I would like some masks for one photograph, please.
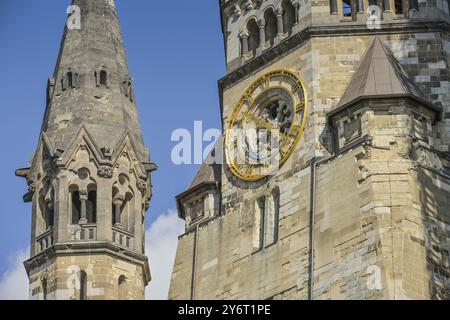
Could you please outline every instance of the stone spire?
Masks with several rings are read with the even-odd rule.
[[[135,148],[140,161],[148,161],[148,156],[143,146],[138,116],[134,98],[131,78],[128,66],[116,9],[113,0],[73,0],[73,5],[80,7],[81,19],[80,29],[70,29],[66,27],[58,59],[53,77],[49,81],[48,102],[42,129],[54,149],[66,150],[68,146],[83,126],[98,148],[115,149],[128,132]]]
[[[157,168],[150,161],[149,152],[144,146],[125,52],[116,9],[113,0],[73,0],[72,9],[74,15],[81,14],[80,29],[66,27],[53,77],[48,80],[47,104],[38,146],[30,167],[15,171],[18,176],[26,178],[30,190],[23,199],[32,203],[31,258],[24,263],[30,280],[30,299],[144,299],[144,288],[150,280],[150,272],[144,246],[144,223],[151,196],[150,172]]]

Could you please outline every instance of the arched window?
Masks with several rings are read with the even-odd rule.
[[[105,86],[106,88],[107,84],[107,72],[105,70],[101,70],[100,73],[100,77],[99,82],[100,86]]]
[[[125,276],[123,275],[121,275],[118,280],[118,300],[127,300],[128,298],[128,291],[127,280]]]
[[[247,30],[249,34],[248,41],[248,51],[251,52],[256,53],[256,48],[260,45],[259,34],[259,28],[255,20],[253,19],[248,22],[247,26]]]
[[[87,300],[87,275],[85,271],[81,270],[80,273],[80,297],[79,297],[81,301],[86,300]]]
[[[265,24],[266,22],[265,28],[266,42],[269,41],[272,46],[274,42],[274,40],[278,32],[277,29],[277,19],[275,14],[272,8],[270,8],[265,11],[264,16]]]
[[[295,24],[296,20],[295,14],[295,9],[290,0],[283,0],[282,4],[283,14],[283,18],[284,32],[286,32],[291,35],[293,26]]]
[[[78,224],[81,218],[81,207],[80,192],[76,189],[72,189],[71,194],[71,210],[72,220],[72,224]]]

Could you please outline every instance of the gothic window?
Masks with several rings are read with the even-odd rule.
[[[293,25],[294,25],[296,21],[295,13],[295,9],[290,0],[283,0],[282,5],[283,13],[283,17],[284,31],[288,33],[289,34],[291,34]]]
[[[118,300],[126,300],[128,297],[127,278],[123,275],[121,275],[118,280]]]
[[[259,36],[259,28],[255,20],[253,19],[249,21],[247,25],[247,29],[249,34],[248,39],[248,51],[251,52],[256,53],[256,48],[260,45]]]
[[[87,275],[85,271],[81,270],[80,273],[80,297],[79,297],[81,301],[86,300],[87,300]]]
[[[72,224],[75,224],[73,225],[79,224],[79,222],[81,218],[81,207],[80,192],[77,190],[72,190],[71,195],[71,206]]]
[[[96,86],[99,87],[108,87],[108,74],[105,66],[102,67],[102,68],[96,71],[95,72],[95,76]]]
[[[70,70],[70,68],[68,69],[71,71],[69,71],[65,74],[61,80],[62,88],[63,91],[70,89],[74,89],[77,87],[78,75]]]
[[[270,45],[273,45],[274,41],[275,36],[276,38],[277,32],[277,19],[275,14],[272,8],[270,8],[265,11],[264,16],[265,23],[266,23],[265,27],[266,41],[270,41]]]

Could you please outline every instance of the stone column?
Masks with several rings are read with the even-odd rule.
[[[330,3],[330,8],[331,14],[336,14],[337,16],[338,12],[338,7],[337,0],[331,0]]]
[[[364,13],[364,0],[357,0],[357,13]]]
[[[79,224],[82,225],[82,224],[86,224],[88,223],[87,216],[87,205],[88,195],[87,191],[83,190],[84,191],[80,191],[80,196],[81,208]]]
[[[265,21],[266,20],[262,19],[258,22],[259,26],[259,32],[260,42],[260,46],[262,46],[264,45],[266,41],[265,28]]]
[[[115,222],[114,226],[116,227],[120,227],[121,226],[120,219],[121,211],[121,207],[123,203],[123,201],[119,200],[115,200],[113,204],[114,204],[114,212]]]
[[[244,55],[248,53],[249,48],[248,37],[248,33],[244,32],[240,34],[241,41],[242,45],[242,55]]]
[[[410,10],[414,10],[418,11],[419,10],[418,1],[419,0],[410,0]]]
[[[391,10],[390,1],[391,0],[383,0],[383,7],[384,11],[389,11]]]
[[[283,34],[284,32],[283,18],[282,9],[278,9],[276,12],[277,24],[277,34],[278,36]]]

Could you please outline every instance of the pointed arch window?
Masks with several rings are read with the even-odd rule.
[[[108,74],[107,70],[105,66],[103,66],[103,67],[95,71],[95,77],[96,85],[97,87],[101,87],[108,88]]]

